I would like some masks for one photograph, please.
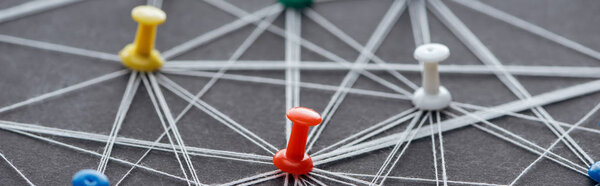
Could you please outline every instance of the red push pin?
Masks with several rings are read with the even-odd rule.
[[[297,175],[307,174],[313,169],[313,163],[311,157],[305,153],[305,149],[310,125],[311,126],[315,126],[321,123],[322,120],[320,114],[311,109],[303,107],[295,107],[288,110],[286,114],[287,118],[293,122],[293,126],[288,144],[286,149],[283,149],[277,152],[273,158],[273,162],[276,167],[285,172]]]

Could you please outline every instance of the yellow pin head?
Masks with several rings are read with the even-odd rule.
[[[154,49],[154,45],[157,25],[162,24],[166,19],[166,13],[160,9],[150,6],[138,6],[133,9],[131,13],[133,19],[138,23],[138,27],[134,43],[128,44],[125,48],[121,50],[119,54],[124,65],[133,70],[142,71],[154,71],[160,69],[163,64],[163,60],[158,50]]]
[[[156,8],[156,7],[144,5],[145,6],[139,6],[134,8],[131,13],[133,19],[137,22],[141,24],[148,25],[157,25],[161,24],[166,20],[166,16],[165,12],[160,9]]]

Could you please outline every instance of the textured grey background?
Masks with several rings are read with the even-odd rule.
[[[15,36],[105,52],[115,53],[132,40],[136,25],[128,16],[131,8],[146,1],[96,0],[76,4],[0,24],[0,33]],[[88,58],[0,43],[0,107],[124,68],[119,65]],[[472,127],[467,127],[443,134],[448,176],[451,180],[508,184],[537,156]],[[0,119],[89,132],[108,134],[128,77],[119,78],[63,96],[6,113],[0,114]],[[598,61],[451,2],[446,3],[504,64],[525,65],[598,66]],[[204,96],[204,100],[277,147],[284,148],[285,92],[284,86],[268,85],[221,80]],[[600,1],[541,0],[520,0],[491,1],[484,2],[594,49],[600,51],[599,23]],[[96,168],[99,158],[10,132],[0,130],[0,151],[37,185],[68,185],[74,172],[84,168]],[[232,16],[199,0],[165,0],[163,8],[168,14],[168,21],[159,28],[157,47],[163,51],[236,19]],[[316,145],[314,151],[411,107],[408,101],[350,95],[344,101]],[[335,2],[316,4],[314,9],[360,42],[365,43],[389,6],[392,0],[340,0]],[[216,149],[269,155],[199,110],[192,110],[178,125],[187,145]],[[441,81],[452,93],[456,101],[488,106],[501,104],[517,99],[492,75],[454,75],[444,74]],[[205,183],[222,183],[272,170],[273,166],[230,161],[208,158],[192,157],[201,180]],[[163,131],[144,89],[140,87],[119,136],[153,140]],[[411,53],[415,49],[407,10],[401,17],[376,54],[389,62],[415,63]],[[424,138],[413,142],[391,175],[434,179],[430,138]],[[544,159],[526,174],[518,185],[593,185],[588,178]],[[255,27],[249,26],[180,56],[175,59],[226,60]],[[429,14],[432,41],[447,44],[453,53],[445,64],[482,64],[433,15]],[[375,174],[392,148],[317,167],[326,170],[356,173]],[[573,123],[600,101],[600,94],[596,93],[544,107],[556,120]],[[302,24],[302,36],[350,61],[357,57],[357,53],[313,22],[304,17]],[[556,139],[542,124],[509,117],[503,117],[491,121],[544,147]],[[241,58],[249,60],[284,60],[284,39],[266,32]],[[517,77],[533,95],[585,82],[590,79]],[[137,169],[124,182],[129,185],[181,185],[185,183]],[[142,164],[174,174],[182,175],[171,153],[153,152]],[[333,92],[301,89],[301,105],[323,111]],[[301,81],[338,85],[346,72],[302,71]],[[600,136],[574,130],[573,138],[595,159],[600,157]],[[21,185],[26,184],[6,163],[0,162],[0,185]],[[208,79],[167,75],[193,93],[199,91]],[[116,145],[112,156],[135,162],[145,150]],[[105,144],[48,136],[54,139],[101,153]],[[230,0],[234,4],[250,11],[272,4],[274,0]],[[110,162],[106,173],[113,182],[121,177],[129,167]],[[233,74],[244,74],[284,79],[282,71],[232,71]],[[168,102],[174,114],[178,114],[187,103],[164,90]],[[391,92],[385,88],[361,76],[354,87]],[[575,162],[581,163],[560,143],[553,151]],[[302,49],[302,60],[326,60],[316,54]],[[596,129],[600,114],[595,114],[584,126]],[[424,183],[390,180],[386,184],[432,185]],[[0,2],[0,8],[6,8],[23,2],[10,0]],[[413,82],[420,83],[419,73],[405,73]],[[392,82],[402,84],[385,73],[376,73]],[[285,18],[282,14],[274,23],[283,27]],[[280,185],[284,179],[277,179],[264,184]],[[401,126],[386,133],[401,131]]]

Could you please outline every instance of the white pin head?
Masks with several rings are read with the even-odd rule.
[[[418,60],[419,61],[426,63],[431,63],[440,62],[446,59],[447,59],[450,54],[449,48],[442,44],[435,43],[431,43],[429,44],[425,44],[418,47],[416,49],[414,52],[414,58]]]

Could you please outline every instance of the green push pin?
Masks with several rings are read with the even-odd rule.
[[[289,8],[293,8],[300,9],[311,6],[313,2],[313,0],[277,0],[286,7]]]

